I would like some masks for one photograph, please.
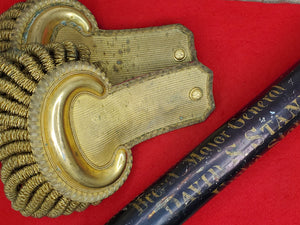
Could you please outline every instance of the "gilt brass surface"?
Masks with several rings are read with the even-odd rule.
[[[91,61],[97,63],[106,73],[109,79],[112,84],[117,84],[145,73],[153,72],[157,70],[178,65],[185,62],[196,60],[196,55],[194,46],[192,33],[184,26],[178,24],[174,25],[169,25],[158,27],[124,30],[99,30],[92,34],[84,33],[66,26],[56,34],[55,40],[61,42],[67,39],[75,43],[83,43],[91,50]]]
[[[18,2],[0,16],[0,51],[6,51],[11,48],[16,47],[21,48],[22,45],[34,42],[44,44],[49,43],[53,34],[57,32],[61,27],[70,26],[76,29],[86,32],[91,32],[99,28],[93,15],[86,7],[76,0],[46,0],[38,1],[28,0],[25,2]]]
[[[30,29],[26,28],[22,38],[22,42],[31,43],[39,43],[46,44],[50,42],[53,42],[52,37],[61,27],[73,24],[72,27],[76,29],[79,29],[85,32],[92,32],[94,28],[92,22],[90,22],[88,18],[81,12],[70,6],[61,5],[57,6],[45,8],[42,12],[37,12],[34,17],[30,22]]]
[[[122,30],[105,30],[99,29],[94,17],[88,9],[78,1],[72,0],[46,0],[48,1],[28,2],[24,3],[26,7],[20,13],[12,27],[14,27],[10,32],[10,40],[0,40],[0,45],[8,44],[12,47],[16,47],[20,48],[26,44],[34,42],[44,44],[51,42],[58,42],[71,41],[77,44],[83,44],[89,47],[91,54],[91,62],[96,63],[106,74],[112,84],[117,84],[135,77],[164,68],[175,66],[182,63],[196,60],[196,53],[194,45],[193,34],[185,27],[179,24],[156,27]]]
[[[46,44],[53,41],[53,36],[61,29],[66,26],[70,26],[74,29],[80,30],[84,32],[92,32],[98,29],[97,23],[91,12],[82,4],[76,0],[44,0],[33,2],[26,1],[27,6],[16,19],[16,23],[14,31],[13,40],[12,38],[13,45],[19,47],[25,44],[32,43],[37,43]]]
[[[94,202],[102,199],[116,191],[128,176],[132,164],[131,147],[145,140],[168,131],[200,122],[206,119],[214,107],[211,91],[212,75],[208,69],[198,62],[194,62],[167,70],[163,70],[155,73],[146,75],[118,85],[110,86],[109,82],[97,68],[88,64],[80,63],[66,64],[58,68],[45,79],[41,81],[31,99],[31,107],[29,113],[29,128],[34,154],[44,175],[54,187],[70,199],[83,202]],[[201,98],[194,102],[190,97],[191,90],[195,90],[195,86],[203,92]]]

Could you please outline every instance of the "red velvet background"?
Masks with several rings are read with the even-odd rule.
[[[196,47],[200,61],[214,71],[214,95],[217,108],[205,122],[156,137],[136,146],[133,150],[134,161],[132,171],[128,179],[120,190],[97,206],[92,206],[83,212],[52,219],[46,218],[40,219],[26,218],[11,209],[10,203],[6,198],[3,191],[3,183],[0,184],[0,224],[48,224],[71,224],[75,225],[92,224],[102,225],[184,156],[216,129],[226,121],[300,59],[300,5],[283,4],[271,5],[266,4],[219,0],[104,0],[100,1],[90,0],[81,0],[92,12],[95,16],[101,29],[116,29],[135,28],[180,23],[189,28],[194,34]],[[281,224],[290,225],[300,224],[300,138],[300,126],[269,151],[187,221],[183,225],[214,225],[218,224],[227,225],[254,225],[258,224],[271,225]],[[0,0],[0,13],[6,10],[18,0]]]

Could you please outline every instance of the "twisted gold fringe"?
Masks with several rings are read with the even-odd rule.
[[[12,203],[12,207],[16,210],[21,210],[26,207],[27,203],[30,199],[32,194],[41,184],[45,183],[45,179],[40,175],[37,175],[30,178],[23,183],[22,182],[22,186],[16,196],[17,196],[15,200]],[[20,173],[21,172],[18,172],[18,176]],[[33,169],[31,168],[30,168],[31,170]]]
[[[6,41],[7,41],[11,40],[12,34],[11,30],[0,30],[0,39]]]
[[[30,44],[23,46],[22,50],[35,58],[32,58],[38,60],[38,63],[43,66],[43,69],[44,73],[47,73],[55,69],[55,65],[56,66],[53,59],[45,47],[41,45],[37,44]]]
[[[3,146],[4,147],[0,147],[0,161],[2,161],[8,158],[13,156],[14,155],[18,155],[24,153],[31,153],[31,147],[29,142],[27,141],[16,141],[12,142]]]
[[[89,61],[90,57],[90,52],[89,48],[85,45],[81,44],[77,44],[78,55],[81,61]]]
[[[79,54],[78,56],[77,49],[77,48],[74,43],[67,41],[68,42],[63,42],[65,43],[65,47],[67,55],[67,60],[70,61],[78,60]]]
[[[11,43],[14,27],[15,29],[17,18],[21,16],[22,12],[34,1],[30,0],[26,2],[20,2],[15,4],[9,9],[5,12],[0,15],[0,52],[2,52],[6,51],[11,48]]]
[[[13,5],[10,9],[19,9],[23,10],[28,6],[28,2],[34,2],[32,1],[29,1],[25,2],[19,2]]]
[[[0,30],[11,30],[15,28],[15,20],[11,19],[6,19],[4,20],[0,20]]]
[[[0,102],[1,102],[0,106],[0,110],[5,112],[20,116],[27,117],[28,112],[27,107],[19,103],[13,101],[9,99],[5,98],[1,96],[0,97]]]
[[[26,128],[27,126],[26,119],[18,116],[13,115],[9,115],[2,113],[0,113],[0,120],[3,125],[7,128],[17,128],[15,127],[22,128]]]
[[[35,163],[35,161],[32,155],[30,154],[25,154],[21,155],[22,154],[14,156],[13,156],[2,162],[1,177],[2,180],[5,185],[8,179],[12,174],[16,172],[17,174],[19,169],[25,166],[31,165]],[[21,175],[20,178],[21,180]]]
[[[44,200],[52,190],[52,189],[49,184],[50,183],[45,183],[41,185],[36,192],[33,193],[32,197],[27,203],[25,207],[21,212],[21,214],[25,216],[29,216],[31,215],[39,209],[44,201]]]
[[[9,129],[0,132],[0,147],[2,147],[7,144],[17,141],[28,141],[29,139],[29,135],[27,130],[21,129]]]
[[[12,201],[15,201],[17,197],[17,192],[19,187],[23,186],[25,181],[26,181],[33,176],[39,173],[39,169],[37,164],[35,164],[31,166],[27,166],[21,169],[16,173],[11,175],[7,180],[4,187],[4,190],[8,199]]]
[[[10,97],[17,100],[19,103],[23,103],[25,105],[29,105],[30,101],[30,96],[23,90],[17,85],[8,80],[2,79],[0,79],[0,93],[1,93]]]
[[[80,203],[76,209],[77,212],[81,212],[85,210],[85,208],[86,210],[89,205],[88,203]]]
[[[8,129],[7,128],[7,126],[5,125],[1,125],[0,123],[0,131]]]
[[[11,42],[9,41],[0,40],[0,52],[2,52],[8,50],[10,47],[11,49]]]
[[[3,54],[4,56],[12,61],[16,64],[20,65],[21,66],[27,70],[25,74],[28,74],[30,79],[32,79],[36,81],[40,81],[44,74],[42,70],[42,67],[39,61],[38,63],[30,54],[26,54],[17,50],[13,51],[9,52],[11,53],[5,53]]]
[[[54,61],[56,65],[60,65],[65,62],[66,62],[66,51],[65,46],[61,43],[49,43],[46,47],[46,48],[51,55],[54,60]]]
[[[19,68],[12,62],[8,61],[8,59],[2,56],[0,56],[0,63],[1,61],[0,69],[0,73],[6,74],[8,79],[9,78],[22,88],[30,92],[31,93],[33,92],[36,86],[36,83],[27,76],[29,75],[26,75],[22,72],[20,68]]]
[[[18,16],[19,18],[23,10],[18,8],[10,8],[10,9],[6,11],[0,15],[0,20],[14,19],[14,20],[18,18]]]
[[[49,217],[54,218],[58,216],[58,215],[62,215],[68,206],[71,200],[66,198],[62,196],[56,203],[56,205],[51,209],[47,215]]]
[[[57,201],[61,196],[57,191],[53,190],[52,190],[48,196],[46,197],[38,210],[31,215],[34,217],[40,218],[46,216],[49,212],[55,205]],[[58,214],[57,216],[59,216]]]
[[[45,74],[54,70],[56,66],[68,61],[79,60],[89,61],[90,52],[87,47],[80,45],[77,46],[69,41],[61,44],[56,43],[52,43],[44,47],[38,44],[31,44],[24,47],[22,51],[14,49],[1,54],[0,57],[0,130],[0,160],[2,163],[1,178],[3,182],[6,195],[12,202],[12,208],[20,211],[22,215],[26,216],[41,217],[45,216],[52,217],[56,217],[62,215],[68,215],[75,211],[79,212],[85,210],[90,204],[73,201],[63,196],[55,190],[52,187],[41,174],[32,152],[30,145],[29,134],[27,128],[27,120],[30,98],[36,86]],[[27,5],[20,4],[1,17],[11,21],[13,12],[17,13]],[[12,27],[14,26],[11,22],[1,22],[0,27],[6,27],[5,23]],[[0,41],[0,46],[4,43]]]
[[[64,215],[69,215],[76,210],[76,209],[79,205],[80,203],[75,201],[71,201],[66,209],[63,214]]]

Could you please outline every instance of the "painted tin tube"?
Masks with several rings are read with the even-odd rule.
[[[211,198],[243,168],[253,161],[255,158],[274,145],[299,123],[300,117],[300,65],[282,77],[255,101],[222,126],[198,146],[167,173],[135,199],[107,223],[107,225],[175,225],[181,224]]]

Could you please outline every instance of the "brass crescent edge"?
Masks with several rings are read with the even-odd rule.
[[[109,86],[101,71],[94,66],[87,63],[67,63],[60,66],[54,71],[45,76],[45,79],[42,79],[37,87],[35,92],[32,97],[29,111],[28,124],[28,128],[30,135],[32,150],[40,169],[42,173],[54,188],[67,197],[73,200],[83,202],[97,202],[107,197],[112,194],[124,183],[130,172],[132,165],[132,159],[131,150],[127,149],[125,150],[126,156],[126,164],[120,176],[112,183],[104,187],[87,187],[82,185],[77,181],[72,178],[64,176],[67,174],[62,171],[54,171],[62,169],[57,167],[55,170],[49,159],[49,152],[44,151],[45,144],[48,145],[44,141],[45,137],[41,129],[41,125],[43,121],[42,115],[43,101],[48,93],[49,86],[58,79],[60,81],[64,79],[63,77],[74,74],[77,71],[87,71],[87,67],[90,73],[101,75],[97,78],[104,84],[104,89],[109,89]],[[68,178],[68,182],[64,181]]]
[[[39,14],[44,12],[47,8],[50,8],[50,11],[55,11],[56,8],[59,8],[59,10],[63,10],[64,7],[67,7],[68,9],[73,11],[74,15],[67,15],[63,14],[63,19],[59,21],[55,18],[53,19],[55,20],[54,29],[59,29],[59,26],[64,26],[69,25],[64,19],[68,20],[68,18],[73,16],[77,13],[81,16],[80,19],[83,24],[78,24],[72,21],[72,27],[81,31],[92,32],[98,29],[98,25],[95,18],[91,12],[81,3],[76,0],[49,0],[45,1],[39,1],[29,2],[31,3],[29,7],[25,8],[20,17],[17,19],[15,28],[12,35],[12,46],[20,47],[22,45],[31,42],[40,42],[45,45],[47,42],[40,40],[26,40],[31,27],[33,25],[35,18],[39,16]],[[38,23],[43,26],[53,22],[45,19],[46,24]],[[56,31],[50,30],[51,36]],[[51,19],[52,14],[49,18]]]

